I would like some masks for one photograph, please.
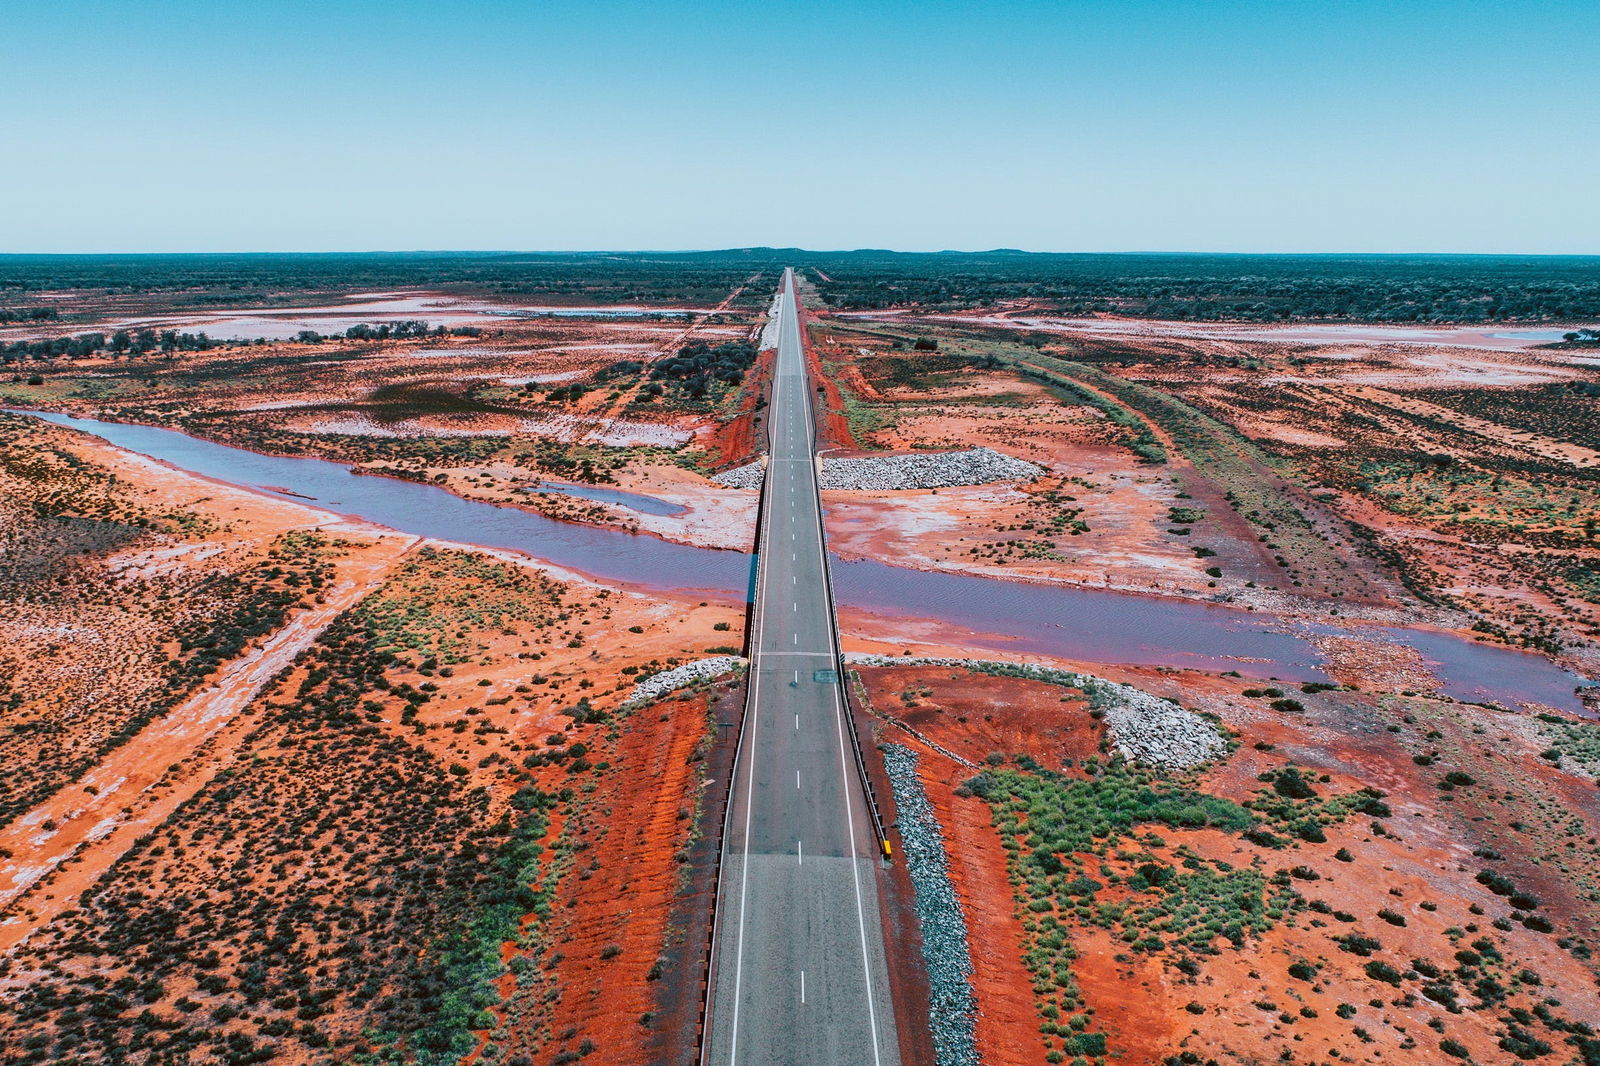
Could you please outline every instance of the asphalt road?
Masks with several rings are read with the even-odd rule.
[[[837,667],[836,635],[824,572],[825,549],[817,494],[811,399],[795,310],[793,272],[785,272],[775,380],[769,410],[769,454],[752,648],[751,691],[723,856],[711,1001],[709,1062],[717,1066],[783,1064],[814,1066],[898,1066],[900,1059],[890,1002],[877,887],[878,847],[849,742]]]

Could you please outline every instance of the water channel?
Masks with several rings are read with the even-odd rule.
[[[1297,681],[1320,680],[1323,658],[1307,638],[1308,628],[1266,615],[1221,606],[1108,591],[1013,582],[977,576],[917,571],[872,561],[835,561],[835,580],[841,608],[865,610],[880,616],[933,620],[967,632],[959,638],[976,647],[1111,663],[1235,670],[1246,676]],[[437,486],[384,477],[357,475],[345,464],[310,458],[270,456],[143,424],[106,422],[47,412],[18,412],[79,430],[192,473],[425,537],[518,551],[552,564],[635,589],[702,592],[709,596],[750,598],[754,571],[752,555],[694,547],[606,528],[558,521],[518,508],[465,499]],[[1530,701],[1582,713],[1574,688],[1585,681],[1538,656],[1478,643],[1447,633],[1391,626],[1383,635],[1419,650],[1439,677],[1446,695],[1516,705]]]

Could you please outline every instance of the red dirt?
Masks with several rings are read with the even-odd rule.
[[[675,857],[686,844],[700,787],[710,699],[702,694],[652,705],[629,718],[617,743],[606,751],[615,768],[606,772],[564,833],[575,849],[573,867],[563,880],[558,896],[557,916],[544,937],[567,958],[557,967],[561,991],[551,1010],[551,1032],[577,1031],[567,1045],[590,1038],[609,1064],[653,1063],[660,1051],[647,1045],[650,1032],[640,1020],[659,1005],[650,971],[669,948],[668,917],[684,871]]]
[[[1094,1029],[1107,1033],[1115,1062],[1154,1066],[1183,1051],[1240,1064],[1271,1061],[1290,1048],[1297,1061],[1453,1062],[1440,1048],[1441,1034],[1465,1046],[1476,1062],[1503,1061],[1501,1016],[1511,1007],[1528,1009],[1545,997],[1561,1001],[1560,1016],[1577,1020],[1599,1010],[1589,965],[1559,947],[1559,936],[1585,936],[1595,908],[1574,890],[1600,873],[1600,855],[1581,843],[1600,828],[1591,784],[1534,756],[1545,740],[1534,720],[1450,702],[1344,693],[1296,694],[1308,707],[1303,715],[1272,712],[1264,699],[1240,695],[1247,681],[1186,672],[1101,668],[1100,673],[1218,715],[1239,734],[1240,748],[1195,782],[1202,792],[1243,802],[1265,787],[1257,775],[1297,764],[1324,797],[1376,786],[1394,813],[1382,820],[1355,815],[1326,827],[1326,842],[1299,841],[1276,851],[1214,829],[1159,829],[1163,844],[1144,843],[1155,860],[1178,866],[1182,848],[1204,859],[1272,872],[1293,867],[1315,872],[1290,882],[1312,907],[1233,948],[1200,957],[1195,977],[1176,969],[1180,951],[1136,952],[1103,928],[1072,921],[1073,971]],[[1002,845],[983,800],[955,796],[954,787],[974,771],[887,725],[883,736],[919,750],[919,775],[943,827],[972,948],[980,1052],[988,1062],[1037,1061],[1039,1021],[1021,954],[1026,940]],[[903,717],[937,746],[979,763],[990,750],[1028,752],[1048,766],[1098,747],[1098,728],[1077,704],[1042,698],[1037,683],[982,676],[948,680],[952,668],[909,666],[862,669],[877,709]],[[1405,971],[1415,959],[1450,970],[1456,951],[1486,939],[1505,957],[1490,967],[1508,991],[1504,1006],[1475,1006],[1470,976],[1458,984],[1465,1010],[1454,1014],[1418,992],[1422,978],[1405,978],[1399,990],[1368,975],[1367,958],[1341,950],[1332,938],[1354,932],[1382,941],[1374,957]],[[1509,905],[1474,879],[1483,868],[1497,869],[1537,898],[1556,932],[1543,936],[1507,921]],[[1448,770],[1463,772],[1481,784],[1446,792],[1435,783]],[[1314,981],[1295,980],[1287,968],[1304,960],[1318,968]],[[1097,897],[1105,904],[1140,894],[1113,884]],[[1093,858],[1126,876],[1136,859]],[[1491,862],[1471,853],[1487,844],[1505,857]],[[899,694],[933,689],[906,709]],[[1541,976],[1537,987],[1513,977],[1524,970]],[[1340,1017],[1339,1004],[1354,1005],[1354,1018]]]
[[[973,985],[979,1006],[976,1021],[977,1044],[981,1062],[1016,1063],[1036,1061],[1040,1054],[1037,1038],[1038,1017],[1031,994],[1033,977],[1022,963],[1023,929],[1015,913],[1014,892],[1005,871],[1005,854],[999,834],[993,828],[988,807],[981,799],[955,797],[951,783],[937,775],[938,759],[923,750],[919,765],[923,787],[949,839],[960,841],[960,847],[950,848],[949,872],[957,897],[969,918],[968,937],[973,966]]]
[[[747,377],[737,412],[733,418],[717,427],[711,439],[714,466],[726,466],[749,461],[761,450],[760,434],[763,423],[761,400],[766,395],[776,357],[775,348],[762,351]]]
[[[992,825],[988,806],[980,798],[956,796],[954,789],[974,772],[890,724],[881,725],[882,738],[919,751],[919,777],[949,842],[950,877],[967,917],[974,990],[979,1002],[976,1033],[981,1061],[1000,1063],[1035,1061],[1041,1054],[1037,1038],[1038,1019],[1031,992],[1033,979],[1022,962],[1024,937],[1007,873],[1002,840]],[[1062,704],[1063,689],[1049,685],[1014,681],[935,666],[859,669],[875,711],[890,714],[970,761],[979,762],[990,752],[1026,752],[1051,766],[1097,753],[1098,732],[1080,699]],[[900,698],[901,691],[933,689],[933,693],[908,709]]]
[[[853,436],[844,413],[844,400],[839,386],[823,369],[817,347],[811,334],[810,317],[804,307],[798,307],[799,329],[810,379],[819,383],[816,387],[820,391],[813,396],[814,416],[817,420],[818,450],[824,452],[837,449],[854,449],[860,446]]]
[[[245,713],[257,693],[340,614],[381,583],[400,557],[415,543],[415,538],[385,537],[338,563],[338,576],[322,602],[299,613],[257,647],[223,667],[204,689],[117,749],[80,780],[0,831],[0,854],[12,876],[0,885],[0,904],[19,918],[0,925],[0,955],[6,954],[42,926],[73,907],[78,899],[138,838],[159,826],[181,805],[196,794],[233,755],[253,719]]]

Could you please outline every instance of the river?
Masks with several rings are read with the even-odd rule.
[[[885,616],[935,620],[963,633],[951,635],[978,648],[1044,654],[1090,662],[1238,671],[1245,676],[1293,682],[1323,680],[1323,657],[1306,638],[1309,628],[1268,615],[1190,601],[1146,597],[1110,591],[1013,582],[977,576],[917,571],[872,561],[835,561],[835,584],[841,606]],[[557,521],[523,509],[464,499],[438,486],[385,477],[355,475],[346,464],[316,459],[265,455],[154,426],[107,422],[48,412],[17,412],[76,429],[189,472],[424,537],[517,551],[566,569],[636,589],[702,593],[720,598],[750,598],[753,581],[753,557],[745,553],[688,546],[602,527]],[[1574,688],[1585,681],[1538,656],[1481,644],[1449,633],[1393,627],[1384,636],[1418,649],[1439,677],[1445,693],[1456,698],[1518,705],[1532,701],[1582,714]]]

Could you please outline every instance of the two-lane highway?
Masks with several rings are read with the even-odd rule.
[[[792,271],[784,272],[778,352],[769,412],[769,462],[763,499],[748,708],[735,776],[722,864],[711,992],[707,1062],[720,1066],[898,1066],[900,1060],[891,1007],[876,883],[879,847],[852,752],[843,700],[818,492],[810,390],[801,343]]]

